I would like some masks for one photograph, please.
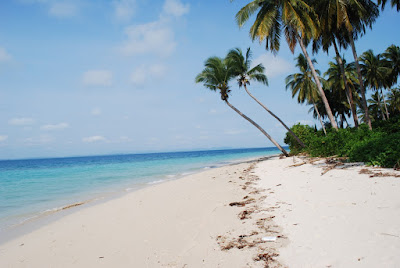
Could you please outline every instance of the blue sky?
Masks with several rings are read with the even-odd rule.
[[[5,0],[0,3],[0,159],[168,151],[200,149],[255,147],[273,146],[260,132],[225,105],[216,94],[194,83],[194,78],[203,68],[204,61],[211,56],[223,56],[233,47],[252,48],[254,63],[264,63],[269,80],[269,87],[252,84],[249,90],[289,125],[299,122],[312,124],[316,123],[308,112],[309,107],[299,105],[285,89],[284,79],[287,75],[296,72],[293,59],[301,50],[292,55],[283,40],[280,52],[275,57],[264,49],[264,44],[252,43],[248,34],[248,25],[239,30],[234,19],[236,12],[249,1],[236,0],[232,3],[228,0],[211,1],[175,0]],[[400,36],[397,27],[400,23],[400,14],[387,7],[374,26],[356,45],[359,53],[371,48],[377,53],[383,52],[390,44],[400,44]],[[232,82],[231,103],[260,124],[281,144],[286,131]],[[327,64],[334,56],[320,53],[316,57],[319,63],[318,68],[325,72]],[[343,50],[350,61],[351,54]]]

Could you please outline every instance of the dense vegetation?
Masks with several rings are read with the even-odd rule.
[[[311,156],[331,156],[348,157],[350,161],[360,162],[364,162],[371,165],[375,165],[392,168],[400,168],[400,115],[385,121],[377,121],[372,123],[373,129],[371,132],[367,125],[363,124],[358,128],[347,128],[336,131],[329,128],[326,135],[321,131],[307,125],[296,124],[290,129],[306,144],[305,148],[299,145],[295,139],[290,135],[286,135],[285,141],[289,146],[291,154],[305,153]]]
[[[254,19],[249,32],[251,38],[265,44],[265,49],[278,54],[283,36],[293,54],[298,44],[302,53],[296,57],[299,72],[288,76],[286,80],[286,86],[297,99],[300,104],[312,105],[310,109],[314,117],[319,119],[322,130],[304,125],[296,125],[289,129],[283,121],[250,93],[247,87],[251,80],[269,84],[262,65],[251,68],[251,54],[249,48],[245,56],[240,49],[231,50],[225,58],[213,57],[206,60],[204,69],[196,78],[196,82],[214,91],[219,91],[221,98],[227,105],[257,128],[287,156],[287,153],[263,128],[241,112],[228,101],[231,90],[229,82],[236,77],[240,87],[244,88],[249,95],[288,130],[285,141],[290,147],[291,154],[306,153],[312,156],[346,156],[352,161],[359,161],[386,167],[400,167],[400,89],[397,84],[400,73],[400,47],[394,44],[378,55],[371,49],[359,55],[355,45],[356,41],[364,35],[367,28],[371,28],[379,16],[381,10],[390,2],[385,0],[372,1],[368,0],[252,0],[239,10],[235,17],[239,28],[250,20]],[[321,73],[316,67],[317,61],[311,58],[308,51],[311,47],[313,53],[334,51],[334,58],[325,73]],[[349,62],[341,55],[342,51],[350,48],[354,62]],[[400,11],[400,0],[391,0],[390,5]]]

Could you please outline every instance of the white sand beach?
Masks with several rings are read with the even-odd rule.
[[[322,175],[324,164],[303,164],[302,158],[282,158],[274,157],[268,160],[244,163],[212,169],[177,180],[155,185],[94,206],[83,206],[75,212],[36,230],[0,245],[0,267],[266,267],[366,267],[397,267],[400,263],[400,177],[373,177],[369,174],[358,174],[363,166],[337,167]],[[383,170],[399,176],[399,171]],[[375,173],[380,171],[369,167]],[[262,239],[272,240],[277,241],[267,242]]]

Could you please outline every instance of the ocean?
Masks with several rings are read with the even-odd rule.
[[[229,164],[247,159],[267,156],[281,153],[275,148],[258,148],[256,149],[237,149],[183,152],[116,155],[77,157],[42,159],[14,160],[0,161],[0,233],[12,228],[56,212],[74,204],[109,198],[125,192],[136,190],[150,185],[179,178],[189,174],[198,172],[202,170]]]

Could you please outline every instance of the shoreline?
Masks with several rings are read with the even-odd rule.
[[[394,267],[400,262],[400,234],[397,229],[400,224],[399,206],[400,172],[353,164],[335,165],[324,159],[309,161],[301,157],[290,157],[281,159],[277,156],[269,156],[207,170],[178,179],[154,185],[93,206],[83,206],[70,209],[76,211],[32,232],[0,245],[0,266],[6,267],[47,266],[98,267],[118,266],[123,267],[240,267],[331,267]],[[388,172],[394,176],[383,177]]]
[[[157,176],[154,181],[146,182],[148,183],[133,184],[128,187],[120,188],[107,192],[103,192],[96,195],[91,195],[86,198],[83,196],[71,203],[58,207],[50,208],[36,213],[18,223],[8,226],[4,229],[0,230],[0,245],[7,243],[9,241],[30,233],[44,226],[61,219],[64,217],[83,209],[98,205],[111,200],[117,199],[129,194],[146,188],[151,187],[172,181],[183,179],[188,176],[201,173],[207,170],[255,161],[265,158],[277,156],[276,154],[264,157],[248,157],[229,161],[217,162],[210,166],[207,166],[193,170],[175,174],[172,177],[165,175],[167,178],[161,179]]]
[[[253,254],[242,250],[240,254],[221,251],[220,246],[217,242],[217,237],[229,230],[239,229],[244,225],[236,218],[241,208],[229,206],[231,202],[240,201],[246,193],[243,189],[237,187],[236,183],[241,183],[243,173],[255,160],[243,162],[208,170],[179,179],[151,186],[95,206],[83,208],[75,212],[32,232],[0,245],[0,266],[35,266],[46,265],[83,267],[92,266],[117,266],[152,267],[163,265],[173,267],[179,264],[193,266],[201,263],[212,268],[217,262],[226,267],[241,263],[245,266],[252,262]]]

